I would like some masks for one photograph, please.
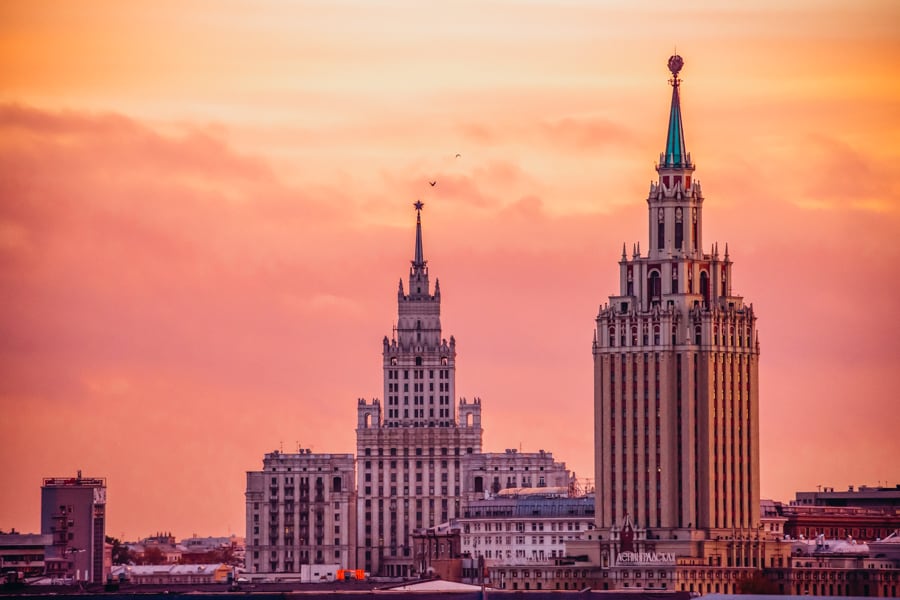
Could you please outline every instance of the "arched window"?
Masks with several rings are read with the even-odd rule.
[[[682,249],[683,239],[683,212],[681,207],[677,207],[675,214],[675,249]]]
[[[651,302],[659,302],[661,298],[661,287],[659,270],[652,270],[648,277],[648,297]]]
[[[672,272],[671,291],[673,294],[679,292],[678,283],[678,274],[677,267],[673,266]]]
[[[654,328],[654,345],[659,345],[660,343],[660,329],[659,325],[655,325]]]
[[[701,327],[702,326],[699,325],[695,326],[695,342],[693,342],[697,345],[701,345]]]
[[[637,346],[637,328],[636,326],[632,326],[631,331],[631,345],[633,346]]]
[[[697,208],[692,208],[692,246],[694,251],[698,250],[697,249],[698,243],[698,213]]]
[[[608,345],[611,347],[615,347],[615,329],[612,325],[608,329]]]
[[[706,270],[701,271],[700,278],[700,293],[703,298],[704,307],[708,307],[709,303],[709,276]]]
[[[660,207],[658,210],[657,243],[657,249],[663,249],[665,240],[664,214],[664,210]]]

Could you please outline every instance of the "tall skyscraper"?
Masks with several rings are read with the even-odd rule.
[[[665,151],[660,154],[657,181],[651,183],[647,199],[649,244],[643,254],[638,242],[628,256],[624,245],[619,266],[620,291],[600,308],[594,339],[596,519],[599,530],[614,531],[608,538],[622,541],[606,558],[614,563],[615,553],[625,545],[619,530],[626,521],[646,540],[690,540],[733,539],[735,532],[754,532],[759,524],[758,342],[753,307],[733,291],[732,262],[726,245],[722,254],[717,244],[703,247],[703,196],[700,182],[694,178],[695,165],[685,143],[679,77],[684,61],[676,54],[667,62],[673,78]]]
[[[416,223],[414,255],[410,267],[407,293],[401,279],[398,291],[398,321],[392,336],[383,340],[384,410],[379,400],[359,400],[357,433],[358,527],[359,566],[374,574],[393,576],[414,575],[416,566],[411,536],[414,529],[434,526],[460,514],[460,501],[463,491],[463,456],[482,452],[481,399],[455,404],[456,345],[455,338],[443,339],[440,318],[441,291],[437,279],[432,294],[427,263],[424,257],[421,220],[422,202],[416,202]]]
[[[52,545],[46,549],[45,559],[49,576],[66,578],[93,583],[103,583],[105,574],[108,569],[104,564],[106,481],[102,478],[84,478],[78,470],[77,477],[59,478],[44,478],[41,490],[41,533],[52,535]]]

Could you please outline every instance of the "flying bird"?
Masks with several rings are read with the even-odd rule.
[[[430,186],[435,186],[437,182],[435,181],[429,181]]]
[[[457,158],[460,158],[461,156],[462,155],[458,153],[454,156]]]

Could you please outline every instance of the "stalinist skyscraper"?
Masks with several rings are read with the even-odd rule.
[[[665,149],[659,156],[657,180],[651,183],[647,199],[649,243],[642,252],[640,242],[623,251],[619,264],[619,289],[599,311],[593,345],[595,413],[596,522],[609,548],[605,560],[615,564],[615,553],[626,545],[703,555],[703,540],[742,540],[757,532],[759,517],[758,343],[754,308],[733,290],[732,261],[726,244],[721,252],[717,244],[703,245],[703,195],[700,183],[694,176],[695,165],[686,147],[680,98],[682,58],[676,55],[669,58],[672,92]],[[689,548],[678,549],[680,542],[689,542]]]
[[[432,292],[427,263],[424,257],[421,215],[423,204],[416,201],[415,245],[406,291],[401,278],[397,294],[398,316],[396,328],[391,337],[384,336],[382,354],[384,407],[379,400],[359,400],[357,432],[358,553],[357,564],[371,573],[390,576],[409,576],[416,572],[410,536],[413,530],[435,526],[459,515],[464,483],[464,461],[467,456],[482,453],[481,400],[454,402],[456,375],[456,342],[452,336],[448,340],[443,337],[440,318],[441,292],[437,279]]]

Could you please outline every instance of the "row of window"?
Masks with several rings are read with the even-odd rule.
[[[425,383],[413,382],[413,392],[425,392]],[[389,382],[388,385],[388,392],[391,393],[400,391],[400,384]],[[443,392],[449,392],[449,382],[438,382],[438,391]],[[435,392],[434,382],[428,382],[428,391]],[[403,383],[403,392],[409,392],[409,383]]]
[[[387,369],[387,375],[388,379],[393,380],[401,379],[400,370],[394,369]],[[450,369],[438,369],[438,378],[442,380],[450,379]],[[412,379],[425,379],[425,369],[413,369],[413,375]],[[410,379],[410,369],[404,369],[402,372],[402,379],[406,380]],[[435,369],[429,369],[428,374],[428,379],[435,379]],[[391,364],[396,365],[396,358],[391,358]],[[446,364],[446,359],[442,359],[442,364]],[[420,364],[420,359],[417,358],[417,364]]]
[[[440,486],[440,496],[448,496],[449,486]],[[397,496],[398,486],[390,486],[389,490],[390,490],[389,496],[393,497]],[[364,486],[364,495],[369,496],[373,495],[371,486]],[[415,495],[423,495],[424,486],[415,486]],[[378,486],[376,496],[384,496],[384,486]],[[435,486],[428,487],[428,495],[435,496]],[[403,495],[408,497],[410,488],[409,486],[403,486]],[[457,497],[460,493],[460,486],[456,485],[454,489],[454,493]]]
[[[482,545],[488,546],[491,545],[512,545],[515,538],[515,545],[525,545],[528,541],[527,536],[518,535],[516,536],[488,536],[464,536],[461,544],[465,547],[472,547],[476,548]],[[531,536],[530,541],[532,545],[562,545],[567,540],[577,539],[579,535],[571,534],[573,535],[547,536]]]
[[[435,418],[435,408],[428,408],[428,416],[426,416],[424,407],[423,409],[413,409],[412,419],[413,418]],[[387,411],[387,417],[390,419],[396,419],[400,418],[400,409],[393,409],[389,408]],[[450,418],[451,416],[449,408],[439,408],[437,418]],[[409,409],[403,408],[403,418],[410,418],[410,413]],[[441,426],[447,426],[446,424]]]
[[[426,448],[416,447],[414,451],[415,456],[424,456]],[[440,450],[440,456],[448,456],[450,453],[450,448],[443,446]],[[394,447],[388,449],[387,454],[393,457],[398,455],[398,449]],[[364,456],[373,456],[373,448],[364,448]],[[375,448],[375,452],[378,456],[382,456],[386,453],[384,448]],[[436,454],[434,446],[427,448],[427,455],[432,456]],[[454,455],[461,455],[461,449],[459,446],[452,449]],[[402,456],[408,456],[410,449],[405,446],[402,450]],[[474,453],[474,448],[468,446],[465,453],[470,454]]]
[[[399,462],[396,460],[391,460],[389,463],[389,468],[392,469],[403,468],[410,469],[413,461],[407,460]],[[422,469],[425,462],[422,460],[415,460],[415,469]],[[368,460],[364,462],[364,469],[368,470],[373,468],[373,462]],[[441,460],[440,463],[441,468],[447,469],[449,465],[449,460]],[[379,469],[384,469],[384,461],[380,460],[375,465]],[[428,466],[431,468],[435,468],[435,460],[431,458],[428,462]],[[454,465],[458,469],[460,466],[460,460],[455,458]]]
[[[497,532],[506,531],[524,532],[529,531],[529,524],[531,532],[541,532],[545,531],[545,521],[527,522],[520,521],[516,522],[508,521],[483,523],[479,521],[463,522],[463,533],[479,532],[483,530],[487,532],[493,531]],[[581,531],[587,528],[587,524],[578,521],[572,522],[573,521],[562,522],[550,521],[546,529],[548,531]]]
[[[423,482],[423,472],[416,472],[415,477],[415,482]],[[395,471],[390,474],[390,482],[395,484],[398,480],[397,475]],[[448,482],[448,472],[441,472],[441,482]],[[367,472],[364,475],[365,482],[372,482],[372,474]],[[410,480],[408,471],[403,474],[403,482],[407,484]],[[433,483],[435,480],[435,472],[429,472],[428,481]],[[459,472],[455,472],[454,481],[458,482],[460,478]],[[385,482],[385,473],[382,471],[380,481]]]

